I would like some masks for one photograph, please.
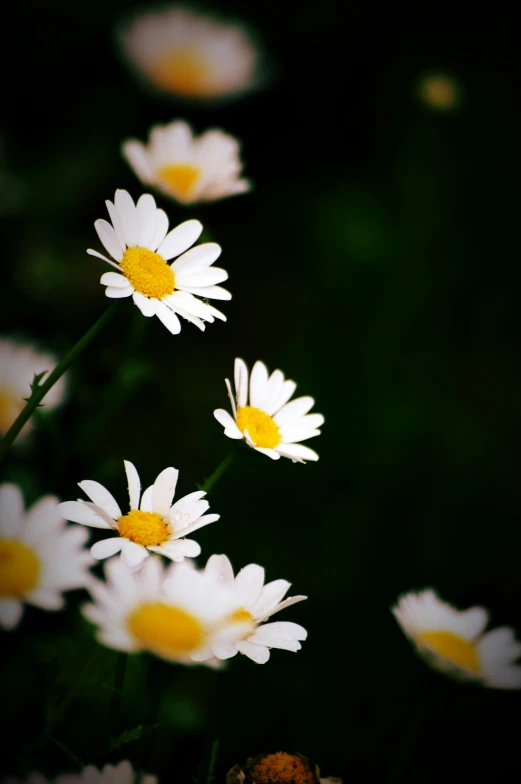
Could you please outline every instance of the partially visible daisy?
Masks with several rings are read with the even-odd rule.
[[[37,352],[30,347],[5,338],[0,338],[0,437],[7,432],[26,404],[26,399],[31,395],[31,384],[35,376],[41,373],[47,374],[53,370],[57,363],[53,357],[47,354]],[[65,384],[63,377],[56,382],[43,399],[42,404],[46,409],[50,410],[60,404],[64,398]],[[32,425],[30,420],[23,428],[21,432],[26,434]]]
[[[342,779],[333,777],[321,778],[318,766],[313,764],[305,757],[298,753],[289,753],[281,751],[275,753],[261,754],[249,759],[244,767],[238,764],[228,771],[226,778],[226,784],[274,784],[342,784]]]
[[[258,55],[253,43],[244,28],[234,23],[224,23],[182,7],[174,7],[169,9],[145,13],[132,22],[122,33],[121,39],[124,50],[130,61],[156,89],[181,97],[204,100],[235,96],[255,87]]]
[[[214,411],[214,416],[225,429],[225,435],[233,439],[244,439],[248,445],[273,459],[277,459],[281,456],[290,458],[294,462],[317,461],[319,456],[316,452],[298,443],[320,434],[319,428],[324,422],[324,417],[320,414],[307,414],[315,403],[312,397],[301,397],[288,402],[296,389],[296,383],[286,379],[280,370],[275,370],[269,377],[267,367],[260,361],[256,362],[249,377],[248,370],[243,360],[238,358],[235,361],[235,398],[232,392],[230,382],[226,380],[233,416],[221,408]]]
[[[206,201],[213,201],[229,196],[246,192],[251,188],[250,181],[241,178],[242,165],[239,154],[239,144],[233,136],[216,129],[209,130],[195,138],[190,127],[185,121],[178,120],[164,126],[154,126],[150,132],[148,146],[135,139],[125,142],[122,149],[124,155],[144,185],[152,185],[183,204],[191,204]]]
[[[410,593],[401,597],[392,612],[405,634],[415,645],[419,654],[434,668],[454,678],[474,680],[485,686],[502,689],[521,689],[521,666],[514,663],[521,655],[521,645],[515,638],[511,628],[503,627],[484,633],[488,620],[488,612],[479,606],[461,612],[441,600],[432,589],[417,593]]]
[[[102,219],[95,221],[95,228],[102,243],[115,262],[89,248],[87,253],[102,259],[116,268],[118,272],[106,272],[101,277],[101,283],[106,286],[105,295],[111,298],[131,297],[145,317],[157,316],[172,334],[180,333],[179,315],[204,330],[206,321],[212,323],[216,317],[226,322],[226,318],[220,311],[197,298],[231,300],[231,293],[217,285],[229,278],[225,269],[211,267],[221,253],[221,247],[215,243],[205,243],[189,250],[202,232],[202,224],[196,220],[187,221],[168,232],[168,219],[164,211],[156,208],[155,199],[149,194],[142,195],[136,205],[127,191],[117,189],[114,202],[105,201],[113,225]],[[166,263],[175,257],[173,264]]]
[[[212,575],[196,570],[190,563],[170,564],[165,570],[160,559],[152,555],[139,571],[132,570],[122,559],[113,559],[105,565],[106,582],[92,579],[88,588],[95,602],[84,607],[83,612],[90,621],[99,627],[97,638],[103,645],[124,651],[148,651],[168,661],[190,663],[199,660],[198,655],[214,644],[225,644],[231,630],[222,622],[235,609],[235,596],[226,587],[217,583]]]
[[[219,514],[205,514],[210,504],[204,499],[205,492],[197,491],[183,497],[172,505],[179,471],[172,467],[165,468],[157,477],[154,484],[146,489],[141,496],[141,484],[137,470],[131,462],[124,461],[130,500],[130,510],[124,515],[113,496],[104,486],[93,480],[85,480],[77,484],[92,501],[88,502],[82,500],[63,502],[59,507],[61,513],[68,520],[91,527],[112,530],[116,533],[115,537],[99,541],[92,546],[91,555],[97,559],[104,559],[120,552],[129,565],[136,568],[152,551],[175,561],[181,561],[186,557],[194,557],[200,554],[201,549],[198,543],[185,537],[202,527],[218,520]]]
[[[462,101],[462,86],[454,76],[442,71],[435,71],[422,74],[417,86],[418,95],[423,102],[432,109],[444,112],[451,111],[459,107]]]
[[[157,784],[157,778],[152,775],[137,776],[131,765],[128,761],[123,761],[115,765],[105,765],[101,771],[91,765],[87,766],[79,773],[61,774],[53,780],[54,784],[133,784],[137,782],[141,784]],[[2,784],[50,784],[49,780],[40,773],[33,772],[25,779],[6,778],[2,780]]]
[[[83,587],[88,577],[87,568],[93,561],[84,546],[88,535],[82,530],[68,527],[60,514],[57,499],[50,496],[43,497],[25,512],[22,494],[16,484],[0,484],[0,626],[6,629],[13,629],[21,619],[24,602],[48,610],[60,610],[64,603],[62,593],[71,589]]]
[[[269,660],[271,647],[295,652],[301,649],[300,641],[307,639],[307,631],[301,626],[292,622],[283,622],[263,623],[275,613],[307,598],[301,595],[283,599],[291,584],[285,580],[279,579],[264,585],[264,569],[256,564],[250,564],[242,569],[235,578],[230,561],[225,555],[212,555],[206,564],[205,573],[214,579],[216,583],[228,587],[234,594],[236,601],[236,608],[226,619],[225,625],[231,630],[226,641],[217,640],[208,649],[197,654],[197,659],[202,660],[215,656],[220,659],[228,659],[240,652],[261,665]]]

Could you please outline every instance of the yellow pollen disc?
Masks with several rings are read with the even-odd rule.
[[[170,526],[159,514],[137,510],[132,510],[126,515],[119,518],[117,522],[119,534],[124,537],[138,544],[145,546],[159,546],[169,539],[170,535]]]
[[[318,784],[316,773],[308,761],[298,756],[281,752],[264,756],[249,769],[247,778],[254,784]]]
[[[41,568],[40,560],[32,550],[20,541],[7,539],[0,539],[0,598],[18,598],[29,592],[37,586]]]
[[[19,414],[26,403],[21,398],[18,399],[7,391],[0,390],[0,434],[5,434]]]
[[[188,198],[193,190],[194,186],[200,177],[200,171],[198,167],[188,164],[172,164],[161,167],[158,171],[156,176],[167,188],[173,195],[181,200]]]
[[[126,277],[137,291],[148,297],[160,299],[169,294],[173,293],[175,286],[175,279],[173,271],[164,259],[157,253],[143,247],[130,247],[125,252],[123,258],[120,262],[120,266]]]
[[[257,408],[250,406],[246,406],[238,409],[236,417],[236,422],[237,426],[242,433],[246,429],[255,446],[263,448],[274,448],[279,444],[281,439],[279,429],[271,417],[263,411]]]
[[[473,643],[453,633],[444,631],[434,631],[422,633],[416,639],[417,644],[420,649],[427,648],[429,652],[433,653],[443,658],[456,667],[478,674],[481,668],[478,653]]]
[[[240,623],[245,622],[253,622],[253,617],[250,612],[248,612],[245,608],[241,608],[235,612],[230,616],[229,621],[233,623],[234,622]]]
[[[189,96],[206,96],[212,94],[211,77],[212,71],[204,57],[190,49],[186,48],[170,52],[159,58],[149,69],[149,76],[159,87],[177,94]]]
[[[186,656],[201,647],[205,636],[204,628],[197,619],[182,609],[158,602],[143,603],[131,613],[127,620],[128,631],[144,648],[165,658],[175,660]]]

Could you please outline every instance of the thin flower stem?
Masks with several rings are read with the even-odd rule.
[[[57,365],[43,383],[34,385],[26,405],[5,435],[0,443],[0,463],[5,456],[8,450],[41,401],[53,386],[92,340],[97,335],[113,316],[119,303],[115,303],[105,310],[103,314]]]
[[[209,492],[216,484],[232,463],[236,456],[236,452],[231,452],[226,457],[219,465],[211,475],[199,488],[205,492]]]
[[[110,745],[111,734],[115,732],[118,719],[121,699],[123,691],[128,655],[126,652],[119,652],[117,656],[113,688],[112,694],[109,706],[108,717],[108,737]]]

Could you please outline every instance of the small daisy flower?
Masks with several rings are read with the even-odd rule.
[[[15,628],[21,619],[24,602],[48,610],[60,610],[63,606],[63,591],[83,587],[88,579],[87,567],[93,562],[84,545],[87,538],[85,531],[68,527],[59,512],[57,499],[50,496],[43,497],[25,512],[22,494],[16,484],[0,484],[0,626],[9,630]]]
[[[427,590],[420,593],[410,593],[401,597],[392,611],[401,628],[430,666],[452,677],[477,681],[485,686],[502,689],[521,689],[521,666],[514,663],[521,655],[521,644],[517,642],[511,629],[504,626],[484,634],[488,619],[488,612],[479,606],[461,612],[450,605],[441,601],[433,590]]]
[[[63,774],[54,779],[54,784],[134,784],[138,782],[142,784],[157,784],[157,778],[151,775],[137,776],[131,765],[128,761],[123,761],[116,765],[105,765],[101,771],[91,765],[87,766],[79,773]],[[2,780],[2,784],[51,784],[43,774],[34,772],[30,774],[24,781],[13,778],[6,778]]]
[[[237,764],[229,771],[226,777],[226,784],[273,784],[324,784],[342,784],[341,779],[330,777],[321,779],[319,767],[314,765],[305,757],[298,753],[289,753],[280,751],[275,753],[263,754],[248,759],[244,767]]]
[[[199,543],[183,537],[219,519],[219,514],[204,515],[210,504],[204,499],[205,492],[197,491],[185,496],[172,505],[179,471],[172,467],[165,468],[157,477],[154,484],[146,489],[141,496],[141,484],[137,470],[131,462],[124,461],[130,501],[130,510],[124,515],[111,493],[97,481],[85,480],[77,484],[92,501],[87,502],[80,499],[60,504],[60,511],[67,520],[91,527],[112,530],[116,533],[115,537],[105,539],[94,544],[91,549],[91,555],[99,560],[112,556],[119,552],[130,566],[138,567],[152,551],[175,561],[181,561],[186,557],[196,557],[201,551]]]
[[[273,581],[264,585],[264,569],[256,564],[250,564],[242,569],[235,578],[229,559],[223,555],[212,555],[206,564],[205,573],[218,584],[226,586],[233,592],[236,600],[236,609],[226,617],[225,625],[229,627],[229,636],[227,640],[217,640],[211,647],[197,655],[198,660],[203,660],[213,655],[220,659],[228,659],[240,652],[259,664],[266,663],[270,657],[270,648],[276,648],[295,652],[301,649],[300,641],[307,639],[307,631],[301,626],[292,622],[276,622],[264,624],[267,619],[281,610],[306,599],[306,595],[284,598],[291,584],[281,579]]]
[[[0,437],[7,432],[26,404],[26,400],[31,394],[31,384],[37,374],[51,372],[57,364],[55,359],[49,355],[37,352],[30,347],[4,338],[0,338]],[[62,376],[43,399],[42,404],[46,409],[50,410],[60,404],[64,398],[65,384]],[[31,429],[30,420],[24,427],[21,432],[25,434]]]
[[[243,28],[235,23],[223,23],[181,7],[176,7],[165,10],[152,12],[142,15],[129,25],[121,37],[123,48],[130,61],[154,87],[164,92],[185,98],[204,100],[235,96],[249,90],[255,85],[258,56],[251,40]]]
[[[226,384],[234,417],[221,408],[214,411],[214,416],[225,429],[225,435],[233,439],[244,439],[248,445],[273,459],[277,459],[281,456],[290,458],[294,462],[316,461],[319,457],[316,452],[298,443],[320,434],[319,428],[324,422],[324,417],[320,414],[308,414],[315,401],[310,397],[301,397],[288,402],[296,389],[296,383],[286,379],[280,370],[275,370],[269,377],[267,367],[260,361],[256,362],[249,377],[247,367],[242,359],[236,358],[235,363],[235,380],[236,398],[232,394],[230,382],[226,378]]]
[[[122,559],[113,559],[105,565],[106,583],[92,578],[89,587],[94,603],[86,606],[83,611],[86,617],[99,628],[97,636],[100,643],[117,650],[133,652],[147,651],[169,661],[189,663],[198,660],[197,655],[220,641],[224,644],[231,631],[222,622],[236,607],[234,594],[215,581],[213,576],[197,570],[189,563],[171,564],[165,569],[160,559],[152,555],[144,564],[140,571],[133,570]]]
[[[178,120],[164,126],[156,126],[151,129],[148,146],[135,139],[125,142],[122,149],[124,156],[144,184],[153,186],[182,203],[189,204],[206,201],[213,201],[229,196],[246,192],[251,188],[250,181],[240,178],[242,167],[239,154],[239,145],[236,139],[220,130],[212,129],[195,138],[189,125],[185,121]]]
[[[227,321],[222,312],[197,298],[231,300],[231,293],[217,285],[229,277],[225,270],[211,266],[221,254],[221,247],[215,243],[205,243],[189,250],[202,232],[202,224],[196,220],[187,221],[168,232],[168,219],[164,211],[156,208],[155,200],[149,193],[142,196],[135,205],[127,190],[117,190],[114,202],[105,202],[113,225],[102,219],[95,221],[95,227],[101,242],[114,261],[91,249],[86,252],[102,259],[116,268],[118,272],[105,272],[99,281],[106,286],[105,295],[111,298],[131,297],[145,317],[157,316],[172,334],[178,334],[181,328],[179,315],[205,330],[205,321],[212,322],[217,318]],[[166,263],[175,257],[173,264]]]

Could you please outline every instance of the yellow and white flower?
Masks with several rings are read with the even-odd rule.
[[[131,462],[124,461],[131,509],[125,515],[110,492],[101,484],[92,480],[85,480],[77,484],[92,501],[88,502],[82,500],[63,502],[59,508],[65,519],[87,526],[114,531],[117,536],[99,541],[91,547],[91,556],[100,560],[121,552],[124,559],[132,567],[138,567],[152,551],[175,561],[182,561],[186,557],[196,557],[202,551],[198,543],[185,537],[202,527],[218,520],[219,514],[205,514],[210,504],[202,498],[207,494],[202,491],[195,491],[172,504],[179,472],[174,467],[168,467],[159,474],[154,483],[141,494],[141,484],[137,470]]]
[[[410,593],[401,597],[392,611],[401,628],[430,666],[450,676],[461,679],[475,680],[485,686],[502,689],[521,689],[521,666],[514,663],[521,655],[521,645],[515,638],[511,628],[503,627],[484,633],[488,620],[488,612],[479,606],[461,612],[441,600],[432,589],[417,593]]]
[[[157,784],[157,778],[152,775],[137,776],[131,765],[128,761],[122,761],[116,765],[105,765],[101,771],[91,765],[87,766],[79,773],[61,774],[53,780],[53,784],[134,784],[138,782],[142,784]],[[51,784],[43,774],[34,772],[25,779],[6,778],[2,780],[2,784]]]
[[[242,569],[234,579],[232,564],[225,555],[212,555],[206,564],[205,573],[217,583],[230,589],[236,598],[236,608],[226,619],[226,625],[230,629],[227,639],[215,640],[206,650],[199,653],[194,657],[201,661],[214,656],[221,660],[231,658],[240,652],[257,663],[266,663],[270,656],[270,648],[277,648],[294,652],[301,649],[300,641],[307,639],[307,631],[301,626],[292,622],[282,622],[264,623],[270,616],[308,597],[300,595],[283,599],[291,584],[281,579],[264,584],[264,569],[256,564],[250,564]]]
[[[84,546],[87,536],[83,530],[68,527],[59,512],[57,498],[45,495],[26,512],[22,495],[17,485],[7,483],[0,485],[0,626],[6,629],[14,629],[22,617],[24,602],[48,610],[60,610],[63,606],[63,591],[83,587],[88,579],[87,567],[93,562]]]
[[[230,632],[229,626],[223,625],[224,619],[235,609],[235,598],[226,586],[219,585],[212,576],[196,569],[189,563],[171,564],[165,569],[160,559],[152,555],[144,564],[140,571],[133,570],[121,559],[113,559],[105,565],[106,582],[92,579],[89,587],[94,603],[84,607],[84,615],[99,628],[97,638],[103,645],[124,651],[147,651],[169,661],[189,663],[196,661],[199,654],[220,641],[225,641]]]
[[[188,123],[178,120],[163,126],[154,126],[150,132],[148,146],[135,139],[125,142],[122,148],[123,154],[142,182],[157,188],[169,196],[184,204],[218,200],[225,197],[246,192],[251,188],[250,182],[240,177],[242,168],[239,144],[234,137],[218,129],[211,129],[195,138]]]
[[[255,86],[258,57],[257,52],[245,30],[239,25],[232,23],[224,23],[182,7],[175,7],[165,10],[153,11],[137,18],[122,32],[121,39],[124,51],[135,68],[157,89],[184,98],[207,100],[239,95]]]
[[[231,300],[231,293],[217,285],[229,277],[225,270],[211,266],[221,254],[221,247],[215,243],[204,243],[188,251],[201,234],[202,226],[198,220],[189,220],[168,232],[168,219],[164,211],[156,208],[155,199],[149,194],[142,195],[136,205],[127,191],[117,189],[114,202],[105,201],[113,225],[102,219],[95,221],[95,228],[103,245],[114,261],[91,249],[86,252],[102,259],[116,268],[118,272],[105,272],[99,281],[106,286],[105,295],[111,298],[131,297],[145,317],[157,316],[172,334],[180,333],[179,315],[205,330],[205,321],[212,322],[217,318],[227,321],[222,312],[197,298]],[[173,264],[166,263],[175,258]]]
[[[0,436],[5,434],[26,405],[26,399],[31,395],[31,384],[35,376],[41,373],[52,371],[57,364],[55,359],[49,355],[36,352],[30,347],[5,338],[0,338]],[[43,399],[42,404],[48,411],[60,404],[64,398],[65,384],[62,376]],[[27,434],[31,427],[30,420],[24,427],[21,432]]]
[[[307,414],[315,403],[312,397],[301,397],[288,402],[296,389],[296,383],[286,379],[280,370],[275,370],[269,377],[267,367],[260,361],[256,362],[249,377],[248,370],[243,360],[238,358],[235,361],[235,383],[236,395],[234,399],[229,380],[225,381],[227,387],[233,414],[233,418],[227,411],[220,409],[214,410],[214,416],[225,429],[225,435],[233,439],[244,439],[248,445],[273,459],[277,459],[281,456],[290,458],[294,462],[316,461],[319,457],[317,453],[298,443],[320,434],[319,428],[324,422],[324,417],[320,414]]]

